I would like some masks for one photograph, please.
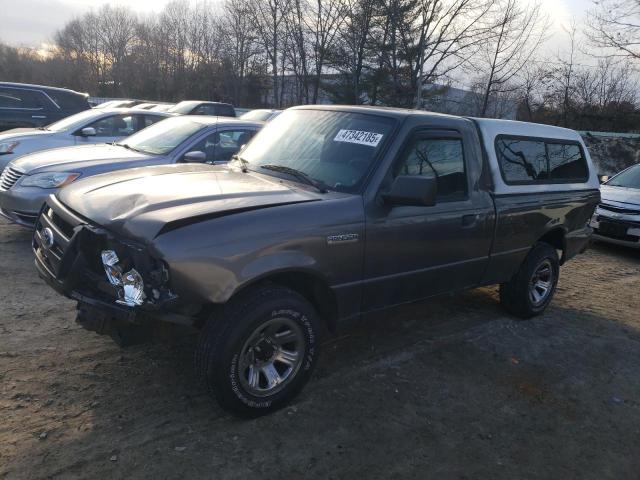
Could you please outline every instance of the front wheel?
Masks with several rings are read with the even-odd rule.
[[[319,318],[313,306],[297,293],[284,287],[267,285],[245,293],[223,307],[222,311],[209,320],[201,333],[196,352],[196,370],[205,383],[210,393],[224,409],[242,417],[255,417],[268,413],[284,406],[299,392],[309,379],[315,365],[318,352]]]
[[[559,260],[556,250],[551,245],[544,243],[537,243],[531,250],[518,271],[510,281],[500,285],[500,301],[504,308],[515,316],[526,319],[539,315],[545,310],[553,298],[559,277]]]

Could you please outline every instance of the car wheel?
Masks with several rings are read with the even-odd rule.
[[[554,247],[546,243],[537,243],[529,253],[516,274],[509,282],[500,285],[500,301],[504,308],[513,315],[523,319],[528,319],[543,313],[553,298],[559,277],[559,261],[557,252]]]
[[[286,405],[305,385],[314,369],[318,353],[319,318],[313,306],[299,294],[281,286],[265,285],[244,293],[223,306],[220,311],[207,321],[200,335],[195,357],[196,369],[211,395],[227,411],[242,417],[255,417],[269,413]]]

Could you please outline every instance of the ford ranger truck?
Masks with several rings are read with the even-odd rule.
[[[194,366],[213,397],[226,409],[240,416],[257,416],[286,405],[307,382],[318,359],[321,335],[381,310],[441,294],[499,283],[501,305],[517,318],[530,318],[543,313],[553,298],[561,265],[586,248],[592,231],[588,222],[600,200],[599,182],[584,144],[577,132],[550,126],[510,121],[466,118],[409,110],[348,106],[307,106],[289,109],[267,124],[228,165],[178,164],[124,170],[80,180],[49,197],[37,221],[33,240],[36,268],[50,286],[78,303],[78,322],[87,328],[124,341],[169,321],[199,330]]]

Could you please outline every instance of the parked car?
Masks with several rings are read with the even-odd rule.
[[[131,108],[143,102],[138,100],[122,99],[119,100],[113,100],[109,101],[99,104],[92,108],[98,109],[102,109],[107,108],[111,109],[116,108]]]
[[[216,116],[235,117],[236,115],[234,108],[232,105],[226,103],[199,101],[181,101],[166,111],[166,112],[183,115],[205,115]]]
[[[168,103],[164,104],[163,102],[163,104],[159,104],[151,108],[150,110],[154,111],[158,111],[165,112],[167,111],[175,105],[176,104]]]
[[[254,134],[261,127],[261,123],[230,119],[218,120],[214,117],[174,117],[155,124],[144,130],[113,144],[79,146],[49,150],[22,157],[8,164],[0,178],[0,215],[20,225],[32,227],[47,196],[78,179],[82,179],[98,174],[136,167],[173,164],[181,162],[194,162],[216,164],[227,162]]]
[[[153,102],[144,102],[146,103],[142,103],[135,106],[137,109],[152,110],[153,109],[159,111],[165,111],[172,107],[174,104],[167,103]],[[158,109],[157,107],[161,107],[164,106],[165,110]]]
[[[23,155],[42,150],[66,146],[113,142],[130,135],[171,115],[160,112],[152,112],[134,109],[94,109],[81,112],[44,127],[36,129],[14,129],[0,134],[0,173],[10,161]]]
[[[222,166],[178,165],[129,170],[79,181],[49,197],[35,228],[33,244],[39,274],[56,290],[79,302],[78,322],[88,328],[126,341],[132,330],[138,335],[166,320],[200,329],[195,363],[199,375],[222,406],[237,415],[256,416],[283,406],[299,392],[310,376],[319,355],[321,329],[333,330],[386,308],[440,294],[498,283],[503,307],[520,318],[542,314],[555,294],[560,265],[585,249],[592,231],[587,224],[600,198],[597,177],[581,137],[574,131],[545,125],[485,119],[471,119],[416,111],[331,105],[290,108],[265,126],[231,163]]]
[[[255,109],[243,114],[239,118],[244,120],[248,120],[261,121],[266,122],[271,120],[278,116],[283,110],[267,109]]]
[[[596,209],[590,224],[594,229],[594,239],[604,242],[636,248],[640,248],[640,164],[636,164],[615,175],[601,186],[601,194],[602,200]]]
[[[0,82],[0,131],[10,129],[24,127],[38,127],[46,125],[78,112],[89,109],[88,95],[66,89],[28,84]]]

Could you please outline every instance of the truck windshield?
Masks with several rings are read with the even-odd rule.
[[[243,165],[252,170],[267,174],[273,174],[275,166],[296,170],[334,190],[352,193],[358,189],[373,165],[375,158],[390,135],[395,121],[391,118],[367,114],[313,110],[290,110],[284,112],[265,126],[254,138],[240,154]],[[282,173],[285,169],[281,168],[278,173]]]
[[[205,124],[185,118],[177,117],[163,120],[148,127],[120,141],[118,144],[140,152],[157,155],[165,155],[169,153],[182,143],[204,128],[207,128]]]
[[[606,185],[638,189],[640,189],[640,165],[634,166],[624,171],[610,180]]]

